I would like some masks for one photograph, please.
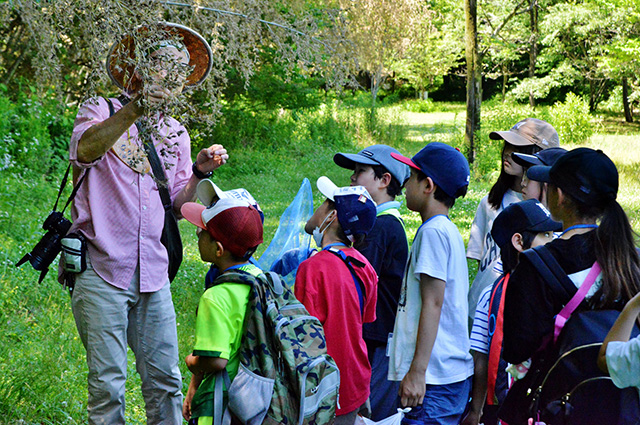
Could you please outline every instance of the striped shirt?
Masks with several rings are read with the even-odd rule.
[[[489,308],[491,297],[491,292],[494,285],[488,285],[481,293],[477,305],[470,337],[470,348],[475,351],[486,354],[489,354],[489,339],[488,320]]]

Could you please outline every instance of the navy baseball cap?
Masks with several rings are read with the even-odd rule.
[[[334,162],[339,166],[347,169],[354,170],[356,164],[373,165],[380,165],[387,169],[389,173],[403,185],[409,177],[410,173],[409,167],[395,160],[391,157],[391,153],[399,154],[399,151],[389,146],[383,145],[372,145],[362,150],[356,154],[340,153],[335,154],[333,158]]]
[[[363,234],[366,235],[373,227],[375,223],[377,212],[376,204],[371,197],[367,190],[362,186],[357,186],[337,187],[327,176],[321,176],[317,182],[317,186],[321,193],[335,203],[338,221],[343,231],[349,240],[353,242],[356,236]]]
[[[549,211],[545,208],[543,204],[533,198],[528,200],[508,205],[495,219],[491,231],[491,235],[500,249],[504,250],[511,240],[512,236],[516,233],[521,233],[525,231],[530,231],[536,233],[551,231],[558,231],[562,230],[562,224],[552,219]]]
[[[443,190],[448,195],[454,198],[458,198],[469,183],[470,179],[470,171],[468,163],[463,154],[457,149],[443,143],[437,142],[433,142],[428,144],[410,159],[399,154],[391,153],[391,156],[397,160],[413,168],[422,172],[433,180],[435,184]]]
[[[534,174],[532,176],[528,171],[527,176],[534,180],[551,183],[558,187],[579,201],[588,205],[596,206],[616,199],[619,181],[617,167],[603,151],[582,147],[567,152],[558,159],[553,166],[535,166],[528,170]]]
[[[550,166],[554,164],[560,156],[561,156],[568,151],[566,149],[558,147],[553,147],[538,152],[532,155],[514,152],[512,156],[515,162],[521,166],[528,167],[539,165],[546,165]]]

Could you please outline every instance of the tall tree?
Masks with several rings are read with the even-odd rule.
[[[435,28],[432,24],[433,12],[423,0],[349,0],[341,3],[349,19],[350,39],[354,42],[357,63],[359,68],[366,71],[369,75],[371,80],[371,117],[374,118],[377,95],[383,83],[391,71],[394,65],[408,58],[410,52],[415,52],[414,48],[417,43],[424,47],[429,38],[429,34],[434,32]]]
[[[200,109],[190,113],[207,111],[209,118],[219,111],[221,95],[231,67],[248,82],[263,58],[262,46],[275,49],[278,53],[273,56],[286,72],[312,73],[324,77],[327,85],[342,84],[351,71],[344,66],[351,53],[345,40],[344,17],[339,9],[326,6],[320,1],[311,5],[301,0],[278,2],[259,0],[248,2],[232,0],[183,0],[179,2],[154,0],[73,0],[38,2],[31,0],[16,0],[0,4],[0,29],[23,40],[32,40],[29,65],[36,70],[35,77],[39,87],[67,90],[79,99],[111,88],[103,61],[110,46],[125,34],[136,34],[135,28],[140,25],[153,28],[158,21],[179,22],[194,28],[210,41],[213,52],[213,66],[211,74],[200,89]],[[11,56],[3,55],[5,79],[12,76]],[[20,24],[21,34],[11,27]],[[179,107],[186,108],[189,102],[182,102]],[[147,64],[141,61],[141,73]]]

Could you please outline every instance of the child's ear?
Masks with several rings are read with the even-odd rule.
[[[220,258],[221,257],[224,255],[225,251],[224,247],[223,246],[219,241],[215,241],[216,247],[216,257]]]
[[[431,177],[427,177],[422,181],[425,182],[424,193],[428,195],[429,194],[433,192],[435,192],[436,186],[434,182]]]
[[[565,197],[563,190],[558,187],[554,188],[557,192],[558,205],[563,205],[565,200],[566,200],[566,195]]]
[[[387,172],[385,173],[384,173],[380,179],[379,178],[381,188],[387,188],[391,182],[392,178],[391,174]]]
[[[523,238],[521,234],[519,233],[514,233],[511,239],[511,242],[514,247],[518,252],[522,252],[525,250],[524,247]]]

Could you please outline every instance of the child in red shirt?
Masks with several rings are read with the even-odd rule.
[[[314,213],[305,226],[306,233],[312,233],[321,251],[299,265],[295,283],[295,295],[305,306],[309,312],[320,320],[324,328],[328,352],[334,359],[340,371],[340,384],[339,405],[335,425],[353,424],[360,407],[364,405],[369,397],[371,372],[366,345],[362,336],[362,324],[374,321],[377,296],[377,274],[364,256],[350,245],[363,238],[375,223],[376,211],[375,204],[364,187],[358,186],[339,188],[326,177],[318,179],[318,189],[327,198]]]

